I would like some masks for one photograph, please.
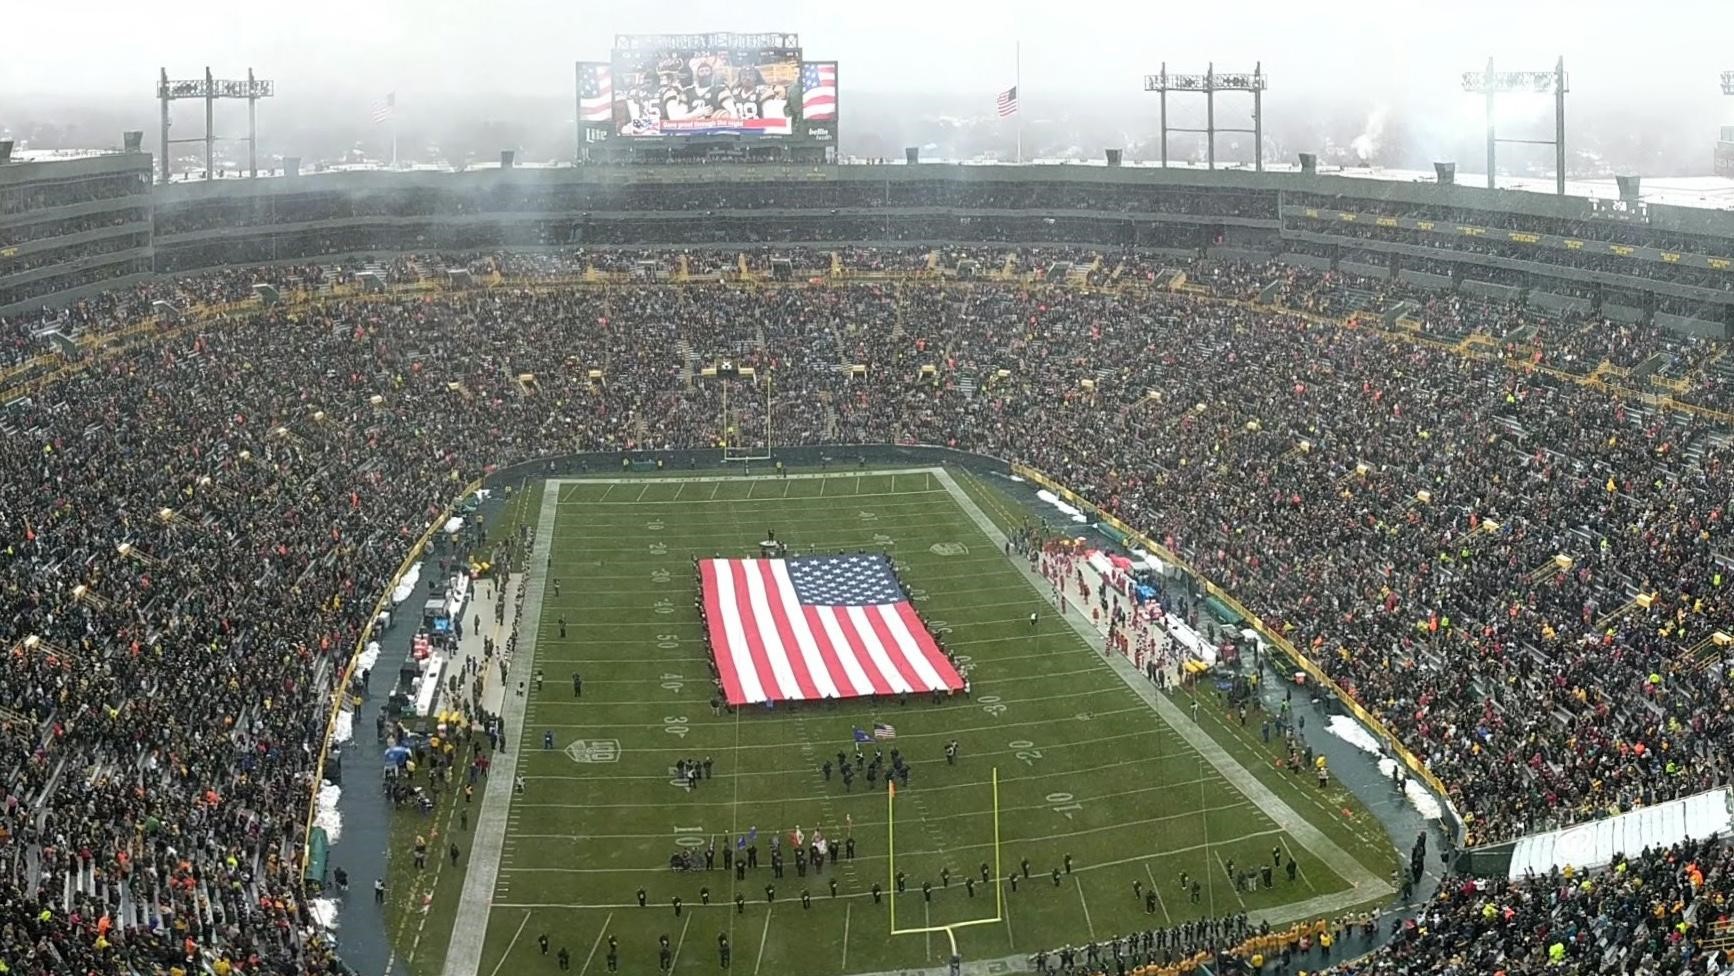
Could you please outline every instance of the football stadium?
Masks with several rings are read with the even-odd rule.
[[[1219,166],[1213,108],[1207,161],[1168,160],[1169,96],[1250,97],[1259,130],[1264,70],[1146,77],[1162,100],[1162,158],[1057,162],[1016,160],[860,159],[841,152],[849,68],[788,33],[620,35],[571,68],[575,142],[564,161],[436,167],[391,161],[331,165],[290,157],[213,173],[212,103],[272,98],[274,81],[159,78],[160,142],[128,129],[116,149],[37,151],[0,138],[0,737],[8,779],[0,830],[0,974],[511,976],[548,972],[781,976],[1715,974],[1734,966],[1734,654],[1734,357],[1734,181],[1567,178],[1564,71],[1469,73],[1469,93],[1549,93],[1560,107],[1552,179],[1502,178],[1489,114],[1487,179],[1341,169],[1307,153]],[[205,102],[205,133],[171,140],[171,102]],[[994,124],[1021,125],[1017,85],[983,99]]]

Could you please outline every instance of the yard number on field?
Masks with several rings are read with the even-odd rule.
[[[1009,748],[1015,751],[1015,757],[1028,765],[1033,766],[1035,760],[1042,758],[1042,754],[1031,740],[1015,740],[1007,744]]]
[[[683,738],[689,733],[688,718],[683,716],[664,716],[665,732]]]
[[[1083,804],[1074,801],[1073,794],[1066,792],[1055,792],[1047,795],[1044,799],[1051,805],[1054,812],[1062,814],[1069,820],[1073,818],[1073,814],[1084,809]]]
[[[982,704],[984,711],[993,716],[997,717],[1005,713],[1007,706],[1003,704],[1000,696],[990,695],[978,699]]]

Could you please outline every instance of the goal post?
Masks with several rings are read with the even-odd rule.
[[[897,902],[895,824],[896,790],[893,782],[887,784],[887,830],[889,915],[890,935],[912,935],[944,932],[950,941],[953,954],[957,952],[955,930],[973,926],[999,924],[1004,918],[1004,877],[1001,856],[998,780],[998,767],[992,767],[991,785],[993,840],[993,881],[995,911],[993,917],[964,920],[943,924],[899,928],[895,911]]]
[[[722,447],[724,462],[742,462],[767,461],[771,459],[773,421],[772,408],[772,382],[770,374],[766,373],[763,379],[764,396],[763,400],[764,424],[762,443],[755,443],[750,435],[746,434],[740,407],[740,396],[736,397],[736,408],[730,411],[731,379],[725,375],[722,381],[722,406],[719,437]],[[750,367],[743,367],[736,375],[735,382],[746,381],[755,386],[758,379]],[[757,396],[752,396],[747,402],[757,405]]]

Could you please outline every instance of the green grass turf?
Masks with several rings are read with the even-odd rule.
[[[1044,601],[928,475],[867,474],[807,480],[769,478],[696,484],[652,476],[630,484],[569,484],[562,488],[550,572],[562,581],[562,596],[547,590],[535,663],[548,675],[515,739],[529,791],[514,801],[480,974],[555,970],[535,946],[538,933],[573,952],[573,972],[604,972],[604,932],[620,939],[623,973],[654,972],[659,934],[679,947],[675,972],[715,972],[717,933],[729,933],[736,968],[764,973],[853,973],[941,963],[950,945],[943,933],[890,936],[890,897],[875,905],[867,891],[875,881],[889,890],[885,793],[858,778],[852,794],[819,774],[823,758],[850,751],[851,727],[890,721],[915,774],[896,800],[896,866],[909,874],[910,892],[895,903],[900,929],[995,918],[1001,921],[956,929],[959,947],[969,958],[995,958],[1208,914],[1271,906],[1347,887],[1198,758],[1065,624],[1046,613],[1033,633],[1026,620]],[[798,551],[879,548],[892,552],[925,617],[971,667],[975,699],[936,706],[923,699],[715,715],[694,599],[692,555],[748,554],[769,527]],[[416,878],[405,850],[422,817],[402,816],[390,879],[417,898],[393,900],[393,940],[414,974],[439,973],[452,919],[488,908],[455,904],[467,862]],[[1321,797],[1271,765],[1269,750],[1207,707],[1203,727],[1302,814],[1381,875],[1396,861],[1378,828],[1346,795]],[[839,839],[852,828],[858,857],[801,879],[790,863],[771,910],[765,904],[769,835],[798,825]],[[762,865],[740,886],[748,908],[735,914],[733,873],[671,873],[665,863],[683,837],[723,838],[758,826]],[[1223,877],[1221,862],[1260,863],[1276,845],[1300,857],[1301,881],[1237,896]],[[1035,875],[1015,892],[982,885],[968,898],[961,879],[994,858],[991,777],[999,769],[1002,874],[1028,857]],[[706,756],[715,761],[715,778],[690,795],[668,784],[675,758]],[[991,484],[959,474],[967,494],[1003,527],[1023,520]],[[577,739],[618,741],[618,762],[579,764],[561,750]],[[1133,880],[1159,884],[1158,915],[1146,916],[1130,892]],[[1176,886],[1181,870],[1207,882],[1196,906]],[[1068,853],[1075,869],[1056,890],[1046,873]],[[963,745],[960,765],[947,767],[941,749],[953,737]],[[448,804],[434,818],[467,848]],[[571,698],[571,671],[585,673],[585,698]],[[958,541],[969,553],[944,556],[929,547]],[[540,737],[551,728],[558,748],[543,752]],[[931,904],[920,899],[923,879],[936,886]],[[431,908],[419,911],[419,892],[432,890]],[[669,903],[678,894],[685,905],[677,919]]]

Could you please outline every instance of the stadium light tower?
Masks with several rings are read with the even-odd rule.
[[[1568,90],[1568,80],[1561,55],[1552,71],[1496,71],[1491,56],[1485,70],[1464,72],[1462,76],[1462,89],[1467,92],[1484,94],[1486,101],[1486,133],[1487,187],[1492,190],[1496,184],[1496,144],[1502,142],[1518,144],[1551,145],[1555,148],[1556,164],[1556,194],[1565,195],[1565,95]],[[1523,93],[1546,94],[1551,92],[1555,97],[1555,137],[1551,140],[1529,139],[1498,139],[1495,130],[1495,97],[1500,94]]]
[[[245,80],[219,80],[212,77],[211,69],[207,66],[204,79],[170,81],[165,68],[161,68],[157,93],[161,109],[161,139],[160,180],[166,184],[170,177],[169,146],[173,143],[201,142],[205,144],[205,179],[212,179],[214,144],[220,138],[214,134],[214,104],[217,99],[246,99],[248,103],[248,148],[250,177],[256,178],[256,105],[258,99],[272,97],[274,93],[274,81],[255,79],[251,67]],[[202,138],[170,139],[170,102],[183,99],[202,99],[205,103],[205,128]]]
[[[1163,168],[1168,164],[1168,132],[1204,132],[1207,136],[1207,167],[1213,170],[1215,161],[1215,139],[1218,132],[1251,133],[1255,141],[1255,170],[1262,173],[1262,92],[1267,88],[1267,78],[1262,73],[1261,62],[1256,63],[1253,72],[1216,72],[1212,62],[1203,74],[1169,74],[1164,61],[1158,73],[1144,76],[1144,91],[1158,93],[1160,97],[1161,160]],[[1167,120],[1167,99],[1170,92],[1195,92],[1204,94],[1206,101],[1206,125],[1203,129],[1169,126]],[[1251,128],[1218,128],[1214,121],[1214,95],[1226,91],[1252,93]]]

